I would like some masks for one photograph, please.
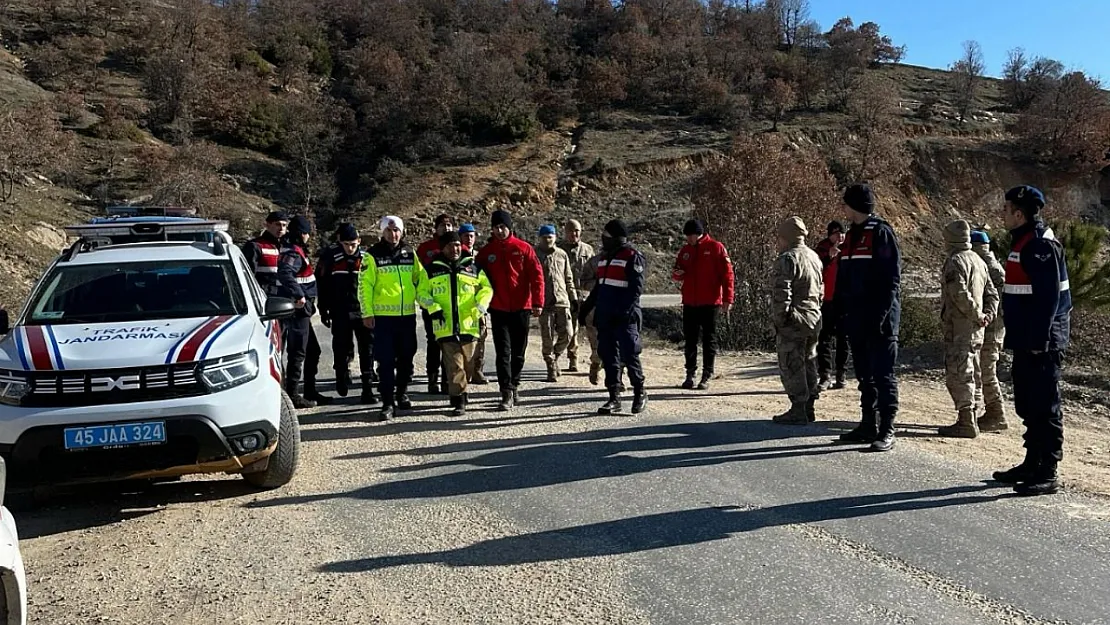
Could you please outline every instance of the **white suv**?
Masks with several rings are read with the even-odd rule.
[[[0,455],[6,460],[12,488],[125,479],[160,479],[198,473],[242,473],[250,483],[266,489],[288,484],[296,469],[300,436],[294,408],[282,389],[282,345],[278,320],[294,313],[291,300],[264,296],[243,256],[226,232],[228,224],[189,217],[101,217],[66,230],[80,238],[46,269],[34,287],[25,308],[11,326],[0,316],[0,332],[8,334],[0,343]]]

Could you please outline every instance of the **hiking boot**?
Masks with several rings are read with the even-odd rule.
[[[348,371],[336,371],[336,391],[339,396],[346,397],[351,383],[350,372]]]
[[[878,429],[875,417],[867,415],[861,418],[861,422],[852,430],[844,433],[839,436],[839,441],[850,443],[871,443],[878,437]]]
[[[1008,429],[1008,425],[1006,419],[1003,403],[999,402],[986,405],[984,416],[978,419],[978,428],[983,432],[1000,432]]]
[[[648,396],[645,389],[639,388],[634,390],[633,402],[631,409],[632,414],[639,414],[645,411],[648,401]]]
[[[514,407],[513,395],[513,391],[504,388],[501,392],[501,399],[498,405],[497,410],[504,412],[509,411]]]
[[[395,402],[396,408],[403,410],[408,410],[412,409],[413,404],[406,392],[397,393]]]
[[[458,417],[465,416],[466,412],[464,397],[460,395],[461,396],[452,396],[450,399],[450,404],[452,409],[449,415],[453,417]]]
[[[892,450],[895,445],[894,417],[884,417],[881,421],[878,436],[871,444],[870,449],[873,452],[886,452]]]
[[[938,434],[943,437],[964,438],[972,439],[978,437],[979,431],[974,414],[974,412],[970,409],[959,410],[958,419],[953,425],[938,427]]]
[[[370,417],[368,421],[375,422],[383,422],[394,418],[395,414],[395,408],[391,405],[383,405],[377,414]]]
[[[546,382],[553,383],[558,381],[558,371],[556,363],[553,361],[547,363],[547,375]]]
[[[808,423],[806,416],[806,404],[803,402],[793,402],[787,411],[772,418],[772,421],[776,423],[794,425],[804,425]]]
[[[693,390],[695,387],[695,383],[693,374],[687,374],[686,378],[681,385],[681,388],[687,390]]]
[[[806,402],[805,411],[807,422],[812,423],[816,421],[815,405],[816,398],[812,398]]]
[[[589,382],[593,385],[597,386],[600,382],[601,365],[592,363],[589,372]]]
[[[844,372],[838,372],[836,375],[835,381],[829,388],[836,390],[844,389],[846,386],[845,380],[845,376]]]
[[[313,382],[305,382],[304,387],[304,398],[312,402],[315,402],[315,405],[324,406],[332,403],[332,399],[317,392],[314,380]]]
[[[1052,460],[1043,464],[1030,474],[1029,479],[1014,486],[1015,493],[1021,496],[1038,496],[1058,493],[1059,489],[1056,461]]]
[[[611,415],[620,411],[622,406],[621,407],[620,390],[616,387],[609,388],[609,399],[596,411],[600,415]]]
[[[710,385],[710,381],[711,375],[704,375],[696,387],[697,390],[701,391],[705,391],[709,390]]]
[[[831,382],[830,378],[826,375],[824,375],[819,378],[818,390],[821,392],[828,390],[830,388]]]
[[[379,400],[373,389],[368,386],[363,388],[360,399],[360,403],[364,405],[373,405],[378,404]]]
[[[470,384],[479,385],[484,385],[488,384],[488,380],[485,376],[484,373],[477,369],[474,374],[469,381]]]
[[[299,394],[290,394],[289,397],[294,407],[299,410],[313,408],[317,406],[316,402],[310,400]]]
[[[994,472],[992,476],[995,481],[1005,484],[1016,484],[1031,480],[1035,475],[1039,467],[1039,462],[1031,451],[1027,450],[1025,458],[1021,463],[1007,470]]]
[[[576,360],[576,358],[570,357],[568,360],[568,365],[565,371],[569,373],[577,373],[578,371]]]
[[[518,406],[520,402],[518,389],[514,388],[511,392],[512,401],[514,406]]]

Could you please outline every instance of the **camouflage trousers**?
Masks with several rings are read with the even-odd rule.
[[[957,411],[969,410],[976,411],[977,380],[981,374],[980,365],[980,351],[983,346],[983,331],[975,332],[958,331],[948,325],[944,333],[946,380],[946,385]]]
[[[817,363],[817,352],[820,330],[820,325],[811,331],[803,329],[799,330],[780,330],[776,337],[778,361],[782,384],[792,403],[806,402],[819,397],[819,381]]]
[[[567,349],[570,342],[570,336],[571,316],[568,308],[550,307],[544,309],[539,321],[541,331],[542,353],[545,363],[554,363]]]
[[[985,341],[980,351],[980,367],[975,380],[976,386],[975,403],[978,410],[990,405],[999,404],[1003,401],[1001,386],[997,376],[997,364],[1000,358],[1002,350],[1002,336]]]
[[[571,315],[570,336],[567,351],[569,362],[573,364],[577,364],[579,344],[582,340],[582,335],[585,334],[591,349],[590,361],[592,365],[596,365],[600,366],[601,361],[597,351],[597,346],[598,342],[596,329],[593,325],[593,311],[588,316],[585,324],[582,324],[578,319],[577,315]]]

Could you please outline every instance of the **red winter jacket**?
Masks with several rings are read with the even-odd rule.
[[[504,312],[518,312],[524,310],[542,309],[544,305],[544,280],[543,271],[533,246],[511,234],[506,240],[500,240],[495,238],[480,249],[475,257],[481,269],[485,271],[493,287],[494,296],[489,309]]]
[[[834,298],[837,275],[839,264],[839,249],[834,247],[832,241],[827,238],[817,244],[816,251],[823,264],[824,296],[824,302],[831,302]]]
[[[440,253],[441,247],[438,242],[438,238],[434,237],[425,241],[419,245],[416,251],[417,257],[427,270],[433,259]]]
[[[682,303],[686,306],[732,305],[734,298],[734,273],[730,257],[724,245],[704,234],[695,245],[684,245],[677,255],[672,278],[682,284]]]

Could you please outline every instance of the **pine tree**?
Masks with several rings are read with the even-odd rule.
[[[1064,247],[1074,307],[1092,310],[1110,310],[1110,262],[1106,261],[1102,252],[1107,238],[1107,229],[1096,225],[1074,222],[1063,228],[1060,234],[1060,240]]]

